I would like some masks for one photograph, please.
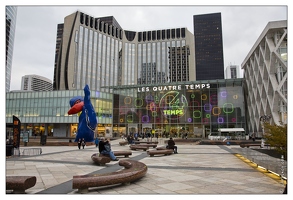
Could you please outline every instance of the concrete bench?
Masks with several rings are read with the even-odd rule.
[[[156,147],[156,150],[166,150],[166,146],[159,146],[161,147]]]
[[[149,147],[148,146],[138,145],[130,145],[130,149],[133,150],[144,150],[145,151],[149,149]]]
[[[174,153],[175,152],[171,149],[167,149],[163,150],[153,150],[147,151],[147,154],[151,156],[149,157],[153,157],[155,155],[170,155]]]
[[[130,157],[128,156],[132,155],[132,152],[130,151],[113,151],[113,152],[116,157],[119,156]]]
[[[138,161],[132,160],[127,160],[129,159],[125,160],[120,160],[119,163],[120,166],[124,166],[124,169],[118,171],[102,174],[87,175],[73,176],[72,184],[72,188],[74,189],[78,189],[79,194],[80,193],[87,193],[89,188],[94,187],[106,186],[110,185],[119,184],[128,184],[141,178],[147,173],[147,166],[143,163]]]
[[[26,190],[34,186],[35,186],[36,182],[36,177],[34,176],[6,176],[6,190],[13,190],[13,193],[20,194],[25,194],[25,190]]]
[[[145,146],[151,148],[149,147],[156,148],[157,146],[157,144],[136,144],[139,146]]]
[[[91,158],[95,163],[96,164],[102,166],[103,166],[107,163],[111,162],[110,156],[108,155],[96,153],[91,156]],[[113,152],[116,157],[121,156],[128,157],[133,154],[132,153],[131,151],[113,151]]]
[[[98,154],[100,153],[96,153],[92,155],[91,158],[94,162],[96,164],[100,166],[104,166],[105,164],[110,162],[111,161],[110,157],[101,155]]]
[[[128,143],[128,141],[120,141],[119,144],[121,146],[127,145]]]
[[[148,141],[150,142],[144,141],[136,141],[133,143],[138,144],[158,144],[158,142],[154,142]]]

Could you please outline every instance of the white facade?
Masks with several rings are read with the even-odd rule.
[[[262,123],[260,119],[263,116],[269,116],[269,122],[272,124],[281,124],[279,123],[287,124],[287,80],[288,76],[287,69],[287,20],[281,21],[269,22],[256,42],[246,57],[241,66],[244,71],[245,87],[246,97],[245,97],[248,106],[246,115],[249,129],[251,132],[255,132],[261,135],[263,130],[262,127]]]
[[[53,85],[51,80],[45,77],[40,76],[36,75],[26,75],[22,77],[21,86],[21,90],[30,91],[52,91],[53,89]]]
[[[242,78],[240,72],[241,70],[239,65],[231,65],[230,63],[230,65],[226,67],[225,72],[225,79]]]

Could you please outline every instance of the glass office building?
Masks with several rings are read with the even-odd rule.
[[[79,11],[65,17],[63,25],[59,24],[57,32],[56,51],[54,75],[53,90],[69,90],[82,89],[86,82],[91,89],[106,92],[112,92],[107,86],[148,84],[177,82],[184,81],[195,81],[195,75],[194,39],[192,33],[185,28],[177,28],[136,32],[122,29],[114,17],[101,18],[96,18]]]
[[[211,13],[213,14],[193,15],[194,31],[194,43],[195,47],[196,67],[196,80],[207,80],[224,79],[224,73],[223,50],[222,27],[221,13]]]
[[[38,136],[43,135],[58,137],[75,137],[78,123],[78,115],[68,115],[67,113],[70,107],[69,102],[70,99],[75,96],[84,96],[84,90],[72,90],[70,91],[54,91],[32,92],[12,92],[6,93],[6,125],[11,127],[12,123],[13,115],[19,118],[21,122],[21,131],[28,131],[32,135],[37,134]],[[112,94],[95,91],[91,91],[91,101],[95,109],[98,121],[98,125],[95,133],[104,132],[106,126],[111,126],[112,122]],[[7,135],[11,134],[12,130],[7,127]]]
[[[11,76],[12,66],[13,50],[14,46],[15,30],[16,26],[17,8],[16,6],[6,6],[6,49],[5,76],[5,91],[9,93],[10,87]]]

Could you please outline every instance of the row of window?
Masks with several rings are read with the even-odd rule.
[[[109,24],[102,21],[98,18],[94,18],[90,16],[83,13],[80,13],[80,23],[95,29],[108,34],[108,35],[112,35],[112,36],[117,38],[122,39],[123,35],[123,34],[122,30],[112,25],[109,25]]]
[[[160,30],[152,31],[138,32],[138,40],[139,42],[143,41],[158,40],[163,40],[173,38],[171,39],[180,38],[185,38],[185,28],[178,28],[174,29]]]

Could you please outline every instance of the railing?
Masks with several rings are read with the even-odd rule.
[[[286,178],[287,176],[287,161],[284,160],[283,157],[277,158],[273,157],[268,155],[249,148],[231,148],[231,150],[235,153],[237,153],[251,161],[260,166],[266,169],[280,175],[281,178]]]
[[[23,149],[22,154],[23,155],[31,155],[29,156],[36,155],[40,155],[42,153],[42,149],[40,148],[26,148],[28,149]]]

